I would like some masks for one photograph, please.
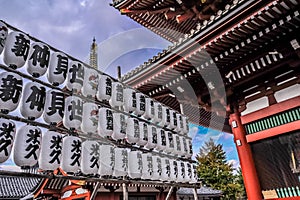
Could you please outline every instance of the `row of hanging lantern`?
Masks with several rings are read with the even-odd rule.
[[[28,166],[34,166],[38,163],[39,168],[46,171],[54,170],[60,167],[65,171],[69,173],[76,173],[80,171],[84,174],[89,175],[94,175],[118,177],[122,177],[127,176],[133,179],[155,180],[181,182],[197,183],[196,169],[194,165],[186,161],[179,160],[150,153],[143,153],[139,151],[130,151],[129,149],[116,147],[105,144],[100,145],[97,141],[89,140],[84,141],[80,138],[76,136],[64,135],[54,131],[48,131],[43,134],[39,127],[30,125],[26,125],[19,128],[17,132],[15,124],[12,120],[0,119],[0,127],[1,133],[0,137],[1,143],[0,162],[5,162],[13,151],[13,159],[16,165],[21,167]]]

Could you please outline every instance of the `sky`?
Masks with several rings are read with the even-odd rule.
[[[0,0],[0,19],[30,35],[84,62],[88,62],[90,47],[94,36],[98,45],[98,59],[100,70],[116,78],[117,66],[121,66],[122,75],[146,61],[171,44],[127,17],[120,14],[117,10],[110,6],[111,0],[24,0]],[[194,154],[198,153],[201,146],[211,137],[218,143],[222,144],[227,156],[228,161],[236,167],[239,165],[237,154],[233,141],[233,136],[229,134],[194,125],[190,125],[190,134],[193,138],[193,144]],[[9,160],[0,167],[4,168],[13,164],[11,160]]]

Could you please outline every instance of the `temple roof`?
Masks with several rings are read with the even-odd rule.
[[[299,80],[299,49],[293,43],[297,43],[297,33],[300,24],[299,15],[299,2],[294,0],[262,1],[248,0],[250,1],[234,1],[230,6],[226,6],[222,12],[218,12],[208,20],[200,23],[182,38],[146,62],[122,77],[123,82],[179,111],[181,103],[185,114],[189,116],[191,122],[230,132],[228,121],[228,105],[231,99],[236,99],[240,102],[246,103],[262,97],[272,88],[272,93],[297,83],[297,76]],[[190,96],[185,96],[188,89],[196,92]],[[124,6],[128,1],[120,1],[117,7]],[[185,82],[189,82],[190,88],[182,88]],[[282,84],[281,83],[286,80],[290,80]],[[220,76],[215,77],[216,73]]]
[[[219,196],[223,193],[222,192],[221,190],[216,190],[209,187],[203,186],[198,189],[197,190],[197,194],[200,195],[215,195]],[[193,195],[193,188],[180,188],[177,192],[178,195]]]

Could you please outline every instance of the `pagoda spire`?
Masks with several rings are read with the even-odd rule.
[[[90,49],[90,58],[89,62],[90,66],[96,69],[98,69],[98,50],[95,37],[93,38],[93,42]]]

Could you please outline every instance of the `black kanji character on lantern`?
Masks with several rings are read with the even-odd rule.
[[[143,166],[142,159],[142,155],[141,154],[137,154],[138,162],[138,170],[141,171]]]
[[[158,119],[162,119],[162,107],[159,103],[158,108]]]
[[[162,145],[165,146],[166,146],[166,138],[165,131],[163,130],[161,130],[161,137]]]
[[[147,158],[148,166],[147,164],[149,174],[152,175],[153,171],[152,157],[151,156],[147,156]]]
[[[168,132],[169,144],[170,148],[173,148],[174,147],[173,134],[170,132]]]
[[[152,127],[152,143],[157,144],[157,131],[155,127]]]
[[[68,58],[67,56],[57,55],[58,60],[57,63],[54,74],[63,74],[63,77],[66,78],[66,75],[68,67]]]
[[[83,84],[84,74],[84,68],[79,62],[78,65],[73,64],[69,70],[69,73],[71,73],[70,83],[78,83],[82,85]]]
[[[30,40],[27,40],[24,36],[23,34],[20,34],[16,36],[16,39],[15,44],[11,50],[13,51],[16,56],[22,56],[24,60],[26,60],[29,52]]]
[[[29,108],[32,109],[37,106],[37,111],[41,111],[43,109],[45,101],[46,92],[45,87],[41,87],[33,86],[30,88],[32,91],[32,93],[31,93],[26,101],[26,103],[30,102]]]
[[[128,160],[127,155],[128,157],[127,152],[126,150],[122,150],[122,167],[124,170],[125,172],[127,170],[128,166]]]
[[[184,163],[181,163],[181,175],[184,179],[185,175],[185,167]]]
[[[146,123],[144,123],[143,126],[143,130],[144,136],[143,140],[148,141],[148,127]]]
[[[115,154],[114,149],[112,146],[110,149],[110,156],[111,154],[110,159],[110,165],[112,168],[113,169],[114,169],[115,163]]]
[[[146,96],[142,95],[140,97],[140,109],[141,111],[145,111],[145,97]]]
[[[112,80],[111,79],[107,77],[105,81],[106,81],[106,89],[105,94],[111,96],[112,90]]]
[[[139,128],[139,121],[136,119],[134,119],[134,137],[137,138],[138,138],[140,133]]]
[[[170,122],[170,110],[168,109],[166,109],[166,121],[169,122]]]
[[[173,116],[173,120],[174,126],[177,126],[177,122],[176,113],[174,111]]]
[[[29,130],[29,134],[27,134],[28,138],[26,141],[26,143],[30,143],[29,144],[25,150],[26,151],[29,153],[24,157],[28,159],[28,157],[29,159],[32,155],[36,161],[38,158],[36,154],[36,152],[39,148],[40,143],[39,138],[41,135],[41,134],[40,130],[36,129],[32,130],[33,129]]]
[[[90,155],[92,155],[92,157],[90,161],[92,163],[90,167],[90,168],[94,168],[96,165],[96,168],[99,168],[99,162],[98,164],[99,158],[99,150],[100,148],[98,144],[92,144],[91,151]]]
[[[151,115],[154,115],[154,101],[152,100],[150,100],[150,111]]]
[[[0,46],[3,47],[4,47],[5,42],[6,38],[6,36],[5,32],[9,31],[8,30],[5,26],[1,26],[3,27],[0,27],[0,31],[1,35],[0,40]]]
[[[81,150],[81,141],[77,140],[73,140],[73,142],[71,152],[73,152],[73,156],[72,154],[71,159],[74,161],[69,165],[74,166],[76,164],[78,166],[80,166],[80,162]]]
[[[0,87],[0,96],[1,100],[5,102],[11,99],[13,103],[17,103],[19,99],[22,89],[22,80],[19,80],[12,75],[8,75],[6,78],[2,78],[2,84]]]
[[[54,163],[56,161],[59,165],[60,163],[60,159],[59,159],[62,152],[62,136],[58,135],[56,136],[52,136],[52,139],[49,141],[52,143],[50,147],[51,151],[52,150],[50,154],[49,154],[52,159],[48,162],[50,163]]]
[[[118,84],[117,83],[116,90],[116,101],[118,101],[122,102],[123,100],[123,89],[122,85]]]
[[[176,178],[178,175],[178,170],[177,161],[173,161],[174,170],[174,174]]]
[[[188,177],[191,178],[192,178],[192,171],[191,166],[188,162],[187,165],[188,171],[187,169],[188,173]]]
[[[181,151],[181,149],[180,138],[178,137],[176,137],[176,143],[178,152],[179,151]]]
[[[120,130],[121,128],[120,133],[125,134],[126,132],[126,123],[125,116],[124,115],[120,115]]]
[[[132,92],[132,107],[135,108],[136,108],[136,92]]]
[[[5,124],[7,123],[2,123],[2,126],[0,128],[0,152],[4,151],[5,156],[7,156],[9,155],[7,147],[12,144],[13,136],[12,137],[12,132],[14,132],[15,126],[15,125],[11,123]]]
[[[58,112],[58,114],[62,117],[63,117],[64,103],[65,105],[64,98],[64,94],[60,92],[52,91],[51,93],[52,97],[51,99],[51,103],[50,107],[47,108],[51,111],[47,112],[47,114],[51,116],[52,115]]]
[[[107,130],[113,130],[113,114],[111,110],[106,110],[106,118],[107,122],[106,127]]]
[[[157,158],[157,164],[158,168],[157,171],[159,175],[160,177],[162,173],[162,170],[161,159],[159,158]]]
[[[170,176],[170,164],[169,160],[166,160],[165,162],[166,166],[165,164],[166,168],[166,173],[169,178]]]
[[[83,106],[83,102],[78,99],[77,102],[74,100],[71,101],[71,105],[68,106],[68,111],[70,111],[70,115],[69,118],[72,122],[72,120],[77,120],[81,121],[82,119]]]
[[[43,68],[48,66],[49,62],[50,55],[50,51],[48,47],[45,45],[42,47],[36,44],[32,48],[34,49],[31,56],[30,56],[29,60],[32,60],[32,64],[35,66],[38,64],[36,63],[40,63],[40,67]]]

